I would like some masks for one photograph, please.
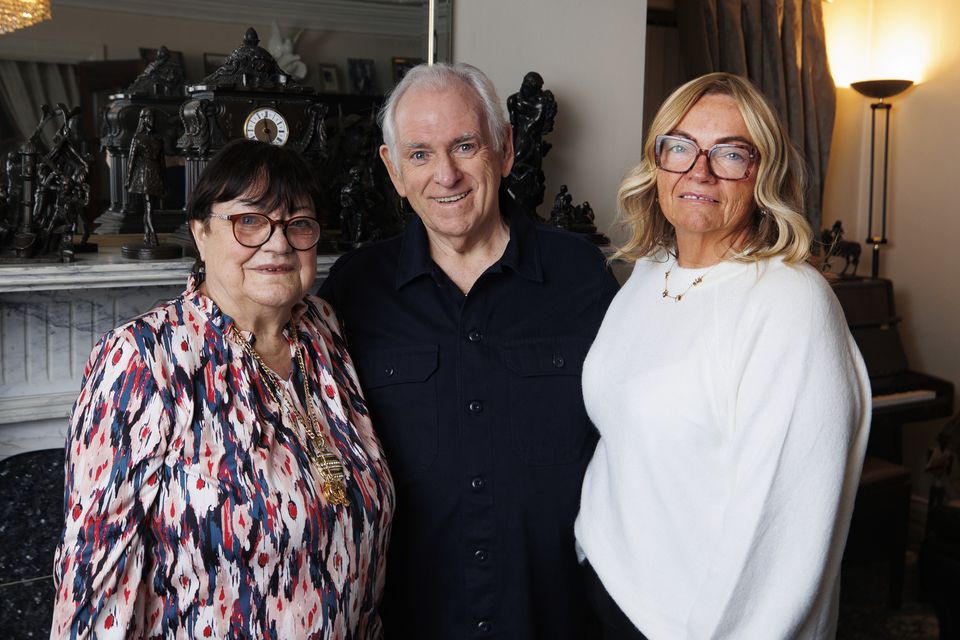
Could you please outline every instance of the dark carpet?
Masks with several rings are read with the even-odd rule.
[[[902,605],[900,609],[889,609],[886,605],[888,593],[887,567],[886,563],[872,563],[849,567],[844,567],[842,575],[838,640],[939,640],[937,619],[931,606],[918,600],[917,549],[915,544],[907,553],[907,564]]]

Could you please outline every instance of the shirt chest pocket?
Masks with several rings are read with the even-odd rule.
[[[438,449],[438,416],[436,374],[438,363],[438,347],[433,345],[367,351],[355,356],[358,374],[370,413],[373,427],[382,444],[391,470],[399,481],[413,478],[427,470],[435,459]]]
[[[590,342],[546,338],[505,344],[501,346],[501,359],[507,370],[505,396],[510,404],[511,437],[520,457],[530,465],[568,464],[577,461],[590,452],[596,441],[595,431],[586,414],[582,396],[581,377],[583,364]]]

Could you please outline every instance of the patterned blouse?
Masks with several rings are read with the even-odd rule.
[[[51,638],[182,638],[361,639],[382,637],[378,608],[384,584],[385,556],[394,504],[393,482],[375,434],[333,311],[325,301],[308,295],[294,309],[294,322],[304,355],[312,402],[328,447],[334,446],[345,467],[348,507],[327,504],[300,425],[275,401],[253,361],[231,334],[232,320],[208,298],[189,287],[183,295],[104,335],[86,365],[82,388],[71,417],[66,446],[66,526],[55,560],[56,599]],[[294,372],[285,387],[303,416],[302,381],[294,360]]]

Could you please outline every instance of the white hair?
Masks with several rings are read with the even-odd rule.
[[[384,144],[388,147],[391,160],[394,166],[399,168],[399,151],[397,147],[396,114],[397,105],[408,90],[415,87],[423,87],[435,90],[443,90],[458,82],[464,84],[475,92],[482,108],[483,120],[490,143],[497,153],[503,153],[509,124],[493,84],[485,74],[474,66],[463,63],[450,64],[446,63],[436,63],[432,65],[421,64],[409,70],[402,79],[390,92],[378,118],[383,134]]]

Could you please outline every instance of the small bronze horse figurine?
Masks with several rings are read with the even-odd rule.
[[[859,242],[843,240],[843,229],[841,221],[837,220],[829,230],[824,229],[821,234],[821,241],[825,248],[822,270],[827,271],[831,269],[830,258],[835,256],[845,258],[845,263],[839,274],[845,276],[855,276],[857,270],[862,247]]]

